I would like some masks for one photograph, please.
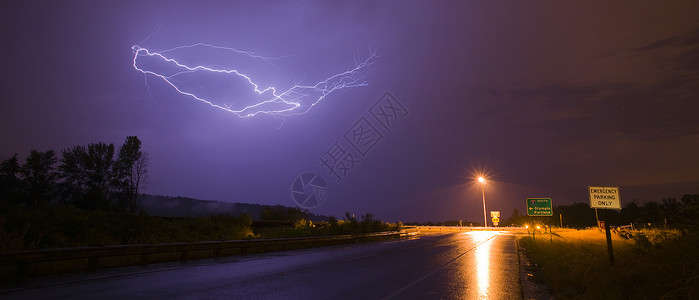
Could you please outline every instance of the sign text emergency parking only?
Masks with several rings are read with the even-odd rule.
[[[621,209],[619,190],[619,187],[589,187],[590,203],[590,208],[609,209]]]

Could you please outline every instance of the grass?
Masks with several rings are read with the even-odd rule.
[[[238,217],[221,215],[204,218],[167,218],[150,216],[142,214],[136,215],[97,210],[89,211],[66,205],[52,205],[33,208],[0,204],[0,252],[6,252],[38,249],[114,245],[230,240],[260,238],[282,238],[341,235],[351,234],[360,235],[373,232],[388,231],[399,231],[402,227],[401,223],[392,224],[373,219],[371,214],[362,215],[360,221],[348,214],[346,221],[333,218],[327,222],[314,223],[304,219],[297,220],[293,226],[253,228],[252,219],[248,214]]]
[[[254,236],[251,228],[252,220],[249,216],[234,217],[230,216],[215,216],[207,218],[165,218],[142,215],[129,215],[100,211],[86,211],[70,206],[53,206],[32,209],[17,207],[11,210],[0,210],[0,252],[52,248],[159,243],[228,240],[242,239]]]
[[[88,270],[96,268],[103,268],[155,263],[182,260],[182,251],[163,252],[146,254],[144,262],[140,253],[135,251],[123,251],[118,255],[100,257],[91,264],[87,258],[80,258],[24,264],[14,263],[0,266],[0,286],[22,281],[32,277],[58,274]],[[304,220],[297,222],[294,227],[283,227],[263,228],[255,235],[248,229],[247,237],[264,238],[277,238],[323,236],[345,234],[362,235],[377,231],[400,230],[401,224],[390,224],[375,220],[367,219],[360,222],[353,220],[347,221],[341,220],[330,223],[325,222],[317,224]],[[240,234],[240,222],[245,221],[230,217],[218,216],[207,219],[178,220],[174,228],[163,231],[163,224],[155,223],[157,228],[145,227],[158,230],[151,233],[146,233],[145,237],[175,236],[180,238],[185,237],[195,237],[185,233],[192,231],[202,231],[197,237],[227,234]],[[350,242],[356,242],[360,240],[347,240],[337,241],[320,240],[309,243],[255,245],[243,248],[224,248],[217,252],[213,249],[193,250],[186,252],[187,259],[197,259],[295,249]],[[110,239],[109,235],[98,235],[98,239],[93,238],[89,239],[102,241]],[[385,237],[361,238],[362,241],[386,238]],[[181,222],[183,222],[187,230],[183,230]],[[217,239],[208,239],[212,241]],[[84,242],[83,238],[79,239]]]
[[[252,219],[248,214],[238,217],[221,215],[204,218],[166,218],[149,216],[142,214],[136,215],[105,211],[88,211],[65,205],[50,205],[31,208],[0,203],[0,253],[41,249],[94,246],[230,240],[302,237],[339,235],[363,235],[369,233],[383,231],[400,231],[402,224],[391,224],[376,220],[369,214],[363,215],[361,221],[347,215],[347,220],[338,220],[333,218],[328,222],[314,223],[307,220],[298,220],[293,227],[282,226],[278,227],[253,228]],[[265,246],[225,249],[217,253],[212,250],[187,251],[186,258],[181,258],[182,251],[149,254],[142,260],[140,255],[129,252],[121,255],[100,258],[89,263],[87,258],[82,258],[58,261],[38,262],[26,264],[12,263],[0,265],[0,284],[5,280],[21,280],[29,276],[65,273],[93,268],[121,266],[150,263],[253,253],[294,248],[300,248],[329,243],[331,242],[320,242],[311,244],[277,246],[273,249]]]
[[[610,267],[605,234],[596,228],[585,230],[555,230],[552,242],[547,234],[538,235],[534,241],[530,236],[520,238],[520,244],[526,249],[531,260],[541,266],[545,281],[552,290],[556,299],[699,299],[699,234],[695,232],[683,232],[676,230],[650,230],[613,234],[612,241],[616,265]]]
[[[347,235],[347,234],[358,235],[375,232],[388,231],[400,231],[402,228],[402,223],[388,223],[369,218],[361,221],[353,220],[336,220],[329,222],[323,222],[316,224],[310,221],[304,220],[300,220],[295,223],[293,227],[276,227],[262,228],[255,231],[255,238],[292,238],[301,237],[324,236]]]

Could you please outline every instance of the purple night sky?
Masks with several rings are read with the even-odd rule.
[[[473,183],[476,171],[485,171],[489,182],[485,190],[488,210],[500,210],[506,219],[515,207],[523,213],[527,197],[552,197],[554,205],[588,202],[587,185],[620,186],[622,204],[699,192],[699,1],[652,2],[458,1],[249,1],[10,1],[2,4],[2,108],[0,114],[0,160],[18,153],[22,161],[31,149],[60,151],[69,147],[101,141],[119,146],[128,135],[138,135],[151,158],[150,181],[144,193],[223,201],[294,206],[290,186],[299,173],[320,173],[328,183],[328,197],[312,213],[342,216],[346,210],[358,215],[369,212],[386,221],[481,220],[482,216],[481,188]],[[247,59],[230,51],[193,48],[178,54],[189,63],[242,70],[262,85],[288,89],[297,84],[313,84],[351,68],[375,51],[377,58],[360,73],[367,86],[337,89],[302,115],[258,115],[244,119],[180,94],[162,80],[133,69],[133,44],[157,51],[201,43],[244,50],[279,59],[269,62]],[[368,110],[387,91],[409,111],[381,133],[383,137],[339,183],[321,166],[319,158],[361,118],[374,122]],[[232,86],[207,79],[186,83],[191,90],[218,97],[229,95]]]

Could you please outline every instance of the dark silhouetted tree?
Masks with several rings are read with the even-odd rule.
[[[649,201],[644,205],[642,210],[639,215],[639,221],[642,223],[660,223],[663,221],[663,217],[661,215],[661,209],[658,203],[653,201]]]
[[[294,207],[287,207],[280,205],[273,206],[269,206],[265,207],[261,213],[261,219],[266,220],[273,220],[294,221],[298,221],[309,217],[310,213],[306,210],[304,210]]]
[[[663,217],[663,222],[675,223],[679,222],[680,217],[679,212],[681,208],[681,203],[675,198],[664,198],[660,206]]]
[[[149,164],[148,154],[141,150],[142,142],[135,136],[128,136],[119,151],[118,157],[114,166],[114,184],[120,195],[122,206],[128,211],[134,212],[136,208],[136,201],[138,194],[140,188],[144,185],[147,180],[147,168]]]
[[[355,218],[354,214],[349,214],[351,213],[347,212],[345,214],[345,220],[353,224],[357,223],[357,219]]]
[[[682,219],[681,219],[683,223],[695,227],[699,226],[699,194],[688,194],[681,197],[682,206],[679,213]]]
[[[87,146],[87,155],[85,161],[85,169],[87,172],[87,197],[84,207],[90,209],[105,209],[109,207],[110,193],[112,190],[113,175],[114,155],[115,152],[113,144],[99,143],[92,143]]]
[[[517,208],[515,208],[512,213],[511,217],[506,220],[503,224],[503,226],[507,226],[511,225],[518,226],[523,226],[526,222],[526,216],[522,216]]]
[[[19,193],[20,191],[20,167],[16,153],[10,158],[5,160],[0,163],[0,200],[10,203],[17,204],[20,199]]]
[[[637,222],[640,216],[640,209],[637,204],[633,201],[629,203],[621,210],[621,221],[625,224],[627,224]]]
[[[75,146],[72,148],[62,151],[61,165],[59,167],[61,181],[61,189],[62,197],[64,202],[79,205],[81,202],[88,188],[88,174],[86,162],[88,156],[86,147],[82,146]]]
[[[41,204],[48,204],[54,198],[56,185],[57,174],[54,165],[57,161],[54,150],[43,152],[32,150],[26,160],[25,164],[21,168],[22,180],[25,192],[27,206],[35,207]]]
[[[556,206],[554,209],[554,215],[556,218],[560,214],[562,214],[563,223],[564,227],[581,228],[596,226],[595,211],[590,207],[588,203],[573,203],[575,204]],[[600,214],[600,220],[605,220],[606,218],[602,216],[603,211]],[[553,218],[545,222],[553,222]],[[537,217],[536,216],[537,220],[543,217]]]

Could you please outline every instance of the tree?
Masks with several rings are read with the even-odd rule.
[[[626,205],[621,211],[621,215],[622,221],[625,224],[637,222],[639,218],[640,214],[640,209],[634,200]]]
[[[684,224],[691,225],[695,226],[699,225],[699,194],[686,194],[681,198],[682,206],[680,212],[680,216],[682,217]]]
[[[85,169],[87,173],[87,194],[88,198],[85,204],[85,208],[96,209],[105,209],[109,206],[110,194],[112,190],[114,157],[115,152],[113,143],[108,145],[100,142],[101,143],[92,143],[87,146],[87,155],[85,158]]]
[[[564,226],[575,228],[582,228],[596,226],[595,209],[590,208],[588,203],[574,203],[571,205],[566,205],[556,206],[554,209],[554,217],[562,213]],[[608,217],[600,215],[600,219],[604,220]],[[608,213],[616,213],[614,212],[605,212]],[[541,216],[536,218],[542,218]],[[550,218],[548,221],[551,222]]]
[[[26,188],[27,204],[30,206],[35,207],[41,204],[49,203],[53,198],[55,194],[55,189],[57,174],[54,165],[57,161],[54,150],[41,152],[32,149],[20,171],[22,175],[22,180],[25,190]]]
[[[142,142],[135,136],[128,136],[119,151],[118,157],[115,164],[114,171],[114,180],[115,186],[122,199],[122,205],[129,211],[134,211],[136,207],[136,201],[139,189],[144,185],[148,177],[147,172],[147,168],[149,164],[149,158],[147,153],[141,151]]]
[[[516,208],[515,208],[512,213],[511,217],[504,222],[503,221],[503,226],[514,225],[519,226],[523,226],[526,221],[526,216],[521,216],[518,209]]]
[[[72,148],[62,151],[61,165],[59,167],[62,190],[62,194],[64,202],[77,204],[82,201],[82,199],[87,189],[87,182],[88,182],[86,166],[87,155],[87,149],[83,146],[75,146]]]
[[[142,152],[142,154],[137,161],[135,166],[134,181],[135,185],[134,191],[134,195],[137,196],[140,189],[144,187],[148,182],[149,176],[148,171],[148,167],[150,164],[150,155],[146,152]],[[135,202],[135,196],[134,199]]]
[[[5,160],[0,163],[0,200],[11,202],[12,201],[18,201],[18,194],[20,190],[20,167],[18,161],[17,154],[15,154],[10,158]]]
[[[648,201],[643,207],[643,209],[639,215],[639,221],[643,223],[660,223],[664,220],[661,216],[661,209],[658,203],[653,201]]]
[[[681,206],[681,202],[677,201],[677,199],[673,198],[663,198],[660,207],[663,218],[663,222],[667,222],[674,223],[678,222],[680,218],[679,213]]]
[[[266,220],[275,220],[294,221],[298,221],[309,217],[310,213],[308,211],[304,210],[294,207],[285,207],[281,205],[276,205],[274,206],[266,206],[261,213],[261,219]]]

